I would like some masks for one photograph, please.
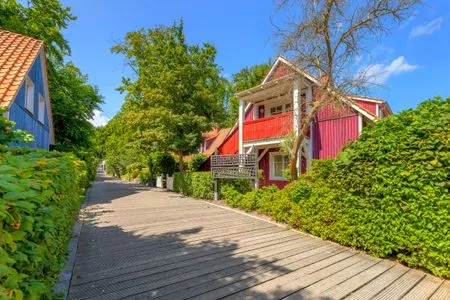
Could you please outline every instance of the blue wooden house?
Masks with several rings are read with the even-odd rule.
[[[34,135],[34,141],[26,145],[30,147],[49,149],[49,145],[54,144],[54,134],[46,62],[44,43],[38,40],[18,34],[2,30],[0,30],[0,106],[7,108],[6,118],[16,123],[15,128],[25,130]]]

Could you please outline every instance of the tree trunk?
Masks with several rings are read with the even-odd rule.
[[[303,142],[309,129],[310,125],[314,118],[317,112],[323,104],[324,97],[320,97],[322,98],[316,102],[308,113],[302,121],[301,129],[296,136],[290,153],[289,169],[290,171],[291,181],[297,180],[299,171],[297,168],[298,153]]]
[[[184,167],[183,156],[182,154],[179,154],[179,159],[178,166],[180,171],[184,171]]]

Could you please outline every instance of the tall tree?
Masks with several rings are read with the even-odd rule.
[[[63,65],[57,65],[54,74],[50,81],[50,86],[52,101],[52,109],[57,149],[63,151],[74,151],[82,149],[86,150],[92,148],[92,138],[94,134],[94,127],[89,121],[94,117],[94,110],[98,109],[103,100],[96,87],[89,84],[87,75],[83,74],[73,63],[69,62]]]
[[[278,0],[279,9],[299,12],[294,15],[288,15],[286,23],[279,31],[280,43],[280,49],[295,60],[300,66],[320,79],[311,108],[305,109],[299,129],[295,137],[290,154],[290,173],[293,180],[297,179],[298,173],[296,163],[299,150],[313,120],[318,110],[325,105],[338,106],[347,101],[346,94],[358,91],[363,91],[373,81],[363,72],[356,77],[353,62],[371,46],[375,38],[380,38],[388,33],[396,25],[411,16],[413,7],[421,0],[372,0],[360,1],[338,0]]]
[[[271,66],[270,60],[268,63],[260,64],[249,67],[245,67],[238,72],[232,75],[232,79],[229,88],[230,94],[227,104],[227,117],[228,119],[227,124],[230,126],[236,121],[238,117],[239,101],[234,95],[234,94],[261,84],[265,76],[268,72]]]
[[[122,109],[123,113],[122,118],[127,119],[134,144],[139,144],[142,149],[151,150],[161,149],[171,151],[179,157],[181,166],[183,155],[195,152],[202,139],[202,132],[210,129],[215,124],[223,122],[225,116],[223,102],[225,91],[220,73],[220,69],[215,62],[216,50],[211,44],[191,45],[186,42],[183,30],[183,23],[179,22],[167,27],[162,25],[152,29],[127,33],[124,42],[113,47],[111,51],[124,55],[129,66],[134,72],[134,78],[123,78],[123,84],[120,90],[126,92],[126,102]]]

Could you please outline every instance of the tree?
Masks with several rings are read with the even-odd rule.
[[[201,45],[189,45],[185,40],[183,29],[183,23],[179,22],[167,27],[162,25],[152,29],[127,33],[124,42],[113,47],[112,52],[124,55],[129,66],[134,72],[134,78],[123,78],[123,84],[119,89],[126,93],[126,101],[122,109],[122,114],[120,118],[127,120],[127,131],[135,144],[141,149],[148,152],[158,150],[174,152],[179,158],[181,168],[183,165],[182,156],[195,152],[202,140],[202,132],[209,130],[216,124],[224,121],[225,115],[223,102],[225,91],[223,79],[219,75],[220,69],[215,62],[216,50],[211,44],[205,43]]]
[[[228,119],[227,124],[231,127],[238,118],[239,100],[238,98],[234,96],[236,92],[237,93],[261,84],[262,81],[268,72],[270,68],[272,63],[269,61],[268,63],[260,64],[249,67],[245,67],[237,73],[233,74],[231,82],[229,88],[231,96],[229,97],[227,105],[227,117]]]
[[[280,44],[281,51],[292,57],[300,67],[320,79],[315,94],[313,102],[309,109],[304,108],[301,124],[293,142],[293,146],[290,152],[290,173],[293,181],[299,176],[296,163],[299,150],[313,120],[318,110],[325,105],[331,105],[337,107],[348,100],[345,96],[351,93],[364,91],[373,82],[364,71],[356,77],[353,61],[367,50],[374,38],[379,38],[387,34],[392,27],[412,15],[412,9],[421,0],[375,0],[359,1],[337,0],[282,0],[278,2],[280,9],[292,9],[293,5],[300,14],[288,17],[285,27],[279,30]]]
[[[64,56],[70,54],[70,47],[68,42],[64,37],[61,31],[67,28],[69,22],[75,20],[75,16],[71,14],[69,7],[63,7],[61,3],[57,0],[29,0],[27,6],[22,5],[20,1],[14,0],[0,0],[0,28],[35,38],[44,41],[48,58],[49,70],[52,73],[54,65],[62,63]]]
[[[58,150],[65,151],[73,151],[92,148],[92,138],[94,134],[94,127],[89,121],[94,115],[94,110],[98,109],[103,100],[99,93],[97,87],[93,86],[88,83],[88,77],[82,73],[73,63],[69,62],[63,65],[57,65],[53,76],[50,82],[50,86],[52,101],[52,109],[56,142]]]

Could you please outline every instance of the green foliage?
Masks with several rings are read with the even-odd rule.
[[[383,257],[394,257],[410,266],[428,269],[437,276],[450,277],[450,213],[450,99],[435,98],[424,102],[414,110],[410,109],[377,122],[376,126],[365,128],[360,138],[342,151],[335,160],[315,161],[309,174],[290,184],[280,191],[273,190],[253,191],[245,195],[229,189],[223,193],[227,202],[234,206],[249,210],[255,210],[269,214],[275,219],[289,224],[323,238],[333,240],[342,244],[365,250],[372,254]]]
[[[100,105],[103,101],[99,93],[98,88],[89,84],[87,75],[82,74],[80,70],[73,63],[69,62],[63,65],[57,65],[49,81],[50,87],[52,106],[52,110],[56,144],[55,149],[60,151],[71,152],[83,150],[84,151],[92,151],[94,146],[93,141],[94,133],[94,127],[90,122],[94,115],[94,111],[100,109]]]
[[[162,174],[171,176],[176,170],[177,166],[176,167],[176,162],[172,155],[166,152],[165,152],[157,151],[159,152],[155,152],[150,156],[149,163],[151,171],[156,175],[162,175]]]
[[[138,182],[142,184],[146,184],[152,181],[153,180],[153,176],[149,168],[147,167],[140,169],[138,176]]]
[[[199,171],[204,162],[207,160],[207,156],[203,154],[200,153],[198,154],[193,155],[191,160],[188,164],[188,167],[189,171],[194,172]]]
[[[178,172],[174,174],[174,191],[181,193],[186,196],[188,196],[200,199],[213,199],[213,180],[210,172]]]
[[[10,143],[16,143],[25,142],[25,143],[33,141],[34,137],[32,135],[25,131],[17,129],[13,129],[15,123],[3,117],[3,114],[7,111],[4,107],[0,107],[0,145],[6,145]]]
[[[126,101],[118,115],[107,126],[109,131],[113,133],[109,139],[120,140],[115,145],[115,149],[135,148],[146,153],[157,151],[169,151],[179,157],[195,152],[202,141],[202,133],[211,129],[213,125],[223,122],[224,116],[223,100],[225,95],[224,82],[220,75],[220,69],[215,62],[216,50],[211,44],[191,45],[186,42],[183,30],[183,22],[169,26],[159,26],[152,29],[126,33],[124,42],[111,48],[113,52],[124,55],[129,65],[135,73],[134,78],[124,78],[120,90],[126,93]]]
[[[0,298],[35,299],[52,298],[52,289],[58,278],[60,269],[63,265],[67,251],[67,244],[71,237],[71,228],[83,197],[83,193],[89,182],[85,163],[72,155],[25,148],[0,147],[0,240],[2,245],[0,249]]]

